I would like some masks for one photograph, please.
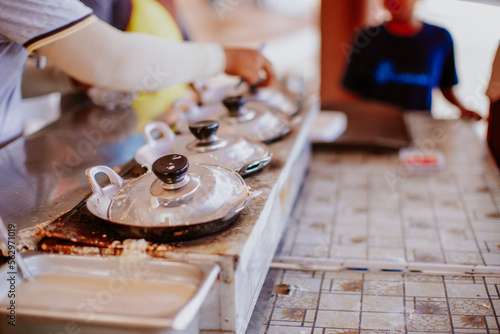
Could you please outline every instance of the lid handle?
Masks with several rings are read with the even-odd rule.
[[[171,154],[162,157],[156,160],[152,165],[152,169],[156,176],[162,181],[167,184],[175,184],[179,183],[183,181],[187,173],[189,166],[188,160],[185,156],[178,154]]]
[[[217,139],[215,135],[219,127],[219,122],[212,120],[205,120],[207,121],[202,121],[190,124],[189,129],[194,136],[201,142],[206,143],[212,143]]]
[[[111,183],[115,185],[119,188],[122,188],[124,182],[123,178],[119,175],[112,169],[106,166],[94,166],[96,167],[88,168],[85,172],[86,175],[91,187],[93,192],[102,196],[105,196],[103,189],[96,179],[96,175],[99,173],[103,173],[107,175]]]
[[[175,134],[168,125],[163,122],[152,122],[145,125],[143,131],[145,137],[146,143],[152,145],[156,144],[157,140],[162,139],[170,141],[173,141],[175,137]],[[153,136],[154,131],[158,131],[163,136],[156,140]]]
[[[223,102],[224,106],[228,109],[230,117],[231,116],[239,116],[245,113],[242,107],[247,101],[246,100],[243,96],[232,96],[234,97],[230,97],[224,98],[222,102]]]

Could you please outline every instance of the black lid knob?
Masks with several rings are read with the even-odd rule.
[[[232,115],[237,116],[241,114],[242,112],[241,107],[247,102],[245,98],[242,96],[234,96],[232,97],[228,97],[224,99],[222,101],[225,106],[229,111],[229,114]]]
[[[171,154],[162,157],[158,159],[153,163],[152,168],[153,171],[158,178],[165,183],[170,184],[174,184],[179,182],[183,180],[188,170],[189,166],[188,160],[185,156],[178,154]]]
[[[258,91],[260,87],[259,84],[254,84],[249,86],[249,93],[253,95],[257,94]]]
[[[189,125],[189,129],[194,136],[199,140],[202,141],[209,141],[210,138],[214,136],[218,129],[219,125],[220,124],[216,121],[212,120],[207,120],[198,122]]]

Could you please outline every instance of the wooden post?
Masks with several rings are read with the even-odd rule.
[[[321,4],[321,84],[320,93],[322,104],[326,105],[335,102],[350,100],[350,96],[342,87],[341,82],[346,64],[347,55],[349,51],[350,44],[355,32],[355,28],[363,25],[367,20],[369,11],[373,8],[372,0],[323,0]]]

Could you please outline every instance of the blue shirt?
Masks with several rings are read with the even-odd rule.
[[[373,99],[397,105],[407,110],[430,110],[432,99],[432,90],[436,87],[450,87],[458,83],[455,66],[453,43],[452,37],[446,29],[424,23],[423,28],[416,35],[408,37],[398,36],[389,32],[383,25],[366,29],[358,33],[354,39],[350,51],[350,57],[343,81],[343,86],[367,99]]]

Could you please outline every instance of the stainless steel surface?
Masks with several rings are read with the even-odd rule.
[[[151,171],[129,182],[125,182],[111,169],[98,166],[89,170],[87,175],[94,191],[87,201],[87,208],[98,217],[116,223],[133,226],[144,227],[168,227],[189,226],[214,221],[219,219],[230,218],[228,214],[235,214],[243,209],[250,192],[243,179],[233,171],[218,166],[191,164],[188,171],[189,181],[182,189],[166,189],[162,186],[163,182]],[[105,173],[110,178],[111,184],[102,188],[95,179],[96,173]]]
[[[51,221],[72,208],[90,193],[90,188],[84,174],[86,168],[97,165],[106,165],[112,167],[121,166],[131,161],[136,150],[145,143],[143,137],[136,132],[137,117],[131,109],[108,111],[95,107],[86,100],[76,99],[63,108],[63,114],[59,120],[31,136],[18,139],[0,150],[0,212],[6,224],[16,224],[18,231]]]
[[[60,323],[77,322],[83,326],[98,329],[103,326],[113,329],[126,329],[132,327],[136,328],[138,333],[155,328],[170,328],[181,330],[188,328],[197,315],[200,307],[217,278],[220,269],[218,265],[213,263],[192,263],[176,262],[150,258],[131,253],[126,258],[120,257],[88,257],[39,254],[33,253],[26,257],[26,264],[36,277],[40,277],[44,275],[70,275],[76,278],[100,278],[110,282],[97,292],[96,309],[87,307],[88,300],[68,300],[69,304],[74,304],[78,311],[70,307],[58,309],[45,307],[41,308],[17,303],[16,308],[17,317],[28,322],[45,323],[49,320],[56,324]],[[177,284],[192,286],[194,292],[192,296],[176,299],[165,299],[164,303],[176,303],[173,313],[157,315],[134,316],[129,313],[133,313],[137,299],[132,293],[129,301],[124,307],[126,311],[113,310],[109,307],[103,307],[109,304],[109,299],[123,292],[123,286],[127,286],[127,282],[155,282],[164,285],[164,289],[157,293],[170,293],[171,287]],[[67,298],[64,294],[54,294],[46,297],[56,302],[63,301]],[[3,303],[8,302],[7,290],[0,291],[0,297]],[[9,267],[5,264],[0,270],[0,277],[6,277]],[[2,307],[1,313],[7,313],[7,309]],[[24,280],[17,284],[27,284]],[[71,280],[64,284],[71,284]]]

